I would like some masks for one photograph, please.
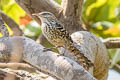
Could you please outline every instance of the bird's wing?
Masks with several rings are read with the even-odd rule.
[[[60,30],[62,32],[63,36],[63,37],[67,37],[69,40],[73,42],[69,33],[62,24],[61,24],[57,22],[56,24],[56,28]]]

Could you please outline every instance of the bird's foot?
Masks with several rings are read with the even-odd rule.
[[[43,52],[52,51],[53,48],[45,48],[44,47]]]
[[[57,47],[45,48],[44,47],[43,52],[49,51],[53,51],[51,50],[56,49],[60,47],[58,45]]]

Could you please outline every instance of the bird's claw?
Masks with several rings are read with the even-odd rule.
[[[52,48],[45,48],[44,47],[43,52],[52,51]]]

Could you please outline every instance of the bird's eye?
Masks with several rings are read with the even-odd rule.
[[[55,21],[53,20],[50,21],[53,23],[55,23]]]
[[[53,24],[55,24],[57,23],[53,20],[51,20],[52,25]]]
[[[54,22],[54,20],[50,21],[53,22]]]
[[[48,13],[44,13],[43,15],[50,15]]]

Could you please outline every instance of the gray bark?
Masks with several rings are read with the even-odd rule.
[[[80,80],[78,79],[87,80],[92,80],[90,79],[94,77],[90,76],[92,75],[98,79],[99,80],[106,80],[107,76],[108,69],[109,65],[109,62],[107,54],[107,50],[101,41],[94,35],[88,32],[84,31],[79,31],[81,32],[76,32],[71,35],[73,40],[73,41],[77,43],[76,47],[81,51],[94,63],[94,68],[89,70],[89,72],[85,71],[80,65],[73,61],[76,61],[76,57],[74,56],[70,53],[65,50],[66,51],[64,54],[66,57],[60,55],[50,51],[46,52],[43,52],[43,46],[28,38],[22,37],[13,37],[6,40],[0,39],[2,40],[1,44],[4,46],[1,49],[6,52],[9,53],[10,56],[8,58],[9,60],[14,59],[11,57],[14,53],[13,58],[16,53],[16,60],[20,55],[23,61],[24,60],[42,70],[49,73],[58,78],[65,80]],[[1,54],[0,55],[3,55],[5,58],[5,54]],[[24,50],[19,50],[19,49],[23,49]],[[4,43],[5,45],[3,45],[3,41]],[[82,74],[84,73],[84,77]],[[68,59],[71,58],[72,60]],[[6,44],[8,46],[5,46]],[[23,48],[20,47],[23,46]],[[18,62],[20,60],[19,58]],[[83,72],[81,72],[82,70]],[[8,50],[5,50],[6,49]],[[20,52],[21,51],[23,52]],[[11,53],[13,54],[10,54]],[[70,58],[67,58],[68,57]],[[87,78],[89,79],[86,79]]]
[[[112,37],[110,38],[104,39],[103,42],[107,48],[107,49],[111,49],[120,48],[120,37],[113,37],[115,38]]]
[[[15,57],[11,55],[16,55],[16,60],[21,54],[21,60],[24,60],[29,63],[33,65],[39,69],[45,72],[49,73],[55,77],[56,78],[64,80],[97,80],[94,77],[81,66],[72,60],[68,58],[55,53],[50,51],[46,52],[43,52],[43,46],[28,38],[22,37],[11,37],[7,38],[1,38],[0,40],[0,44],[4,44],[6,47],[2,46],[4,47],[1,46],[2,51],[0,51],[0,54],[2,59],[6,56],[8,60],[14,59],[12,58]],[[23,52],[21,53],[18,52],[21,50],[15,50],[18,49],[23,49]],[[19,43],[20,45],[24,45],[23,46],[19,46],[18,44]],[[18,46],[16,46],[17,44]]]

